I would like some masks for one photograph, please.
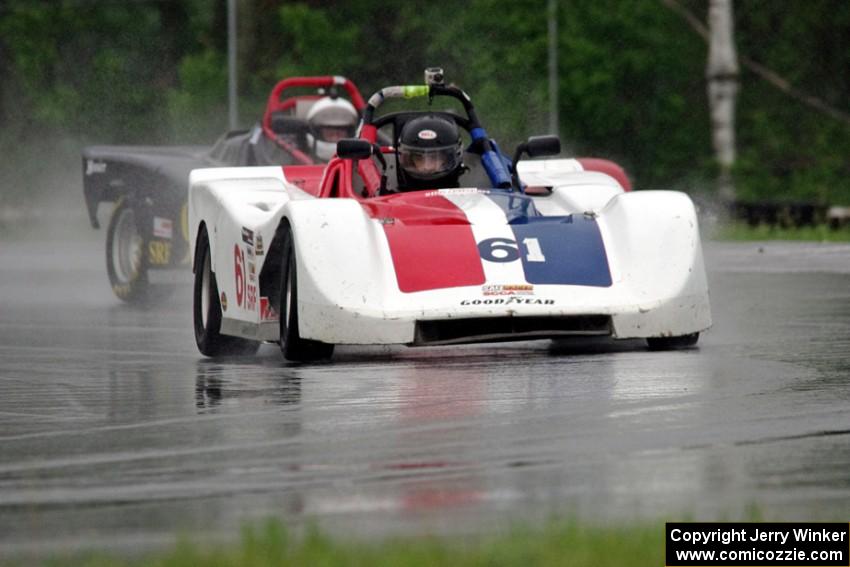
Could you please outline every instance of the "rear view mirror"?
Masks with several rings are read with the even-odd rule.
[[[531,157],[535,157],[555,155],[559,154],[561,150],[561,146],[559,137],[554,135],[530,136],[527,141],[518,145],[514,154],[513,161],[513,168],[512,183],[515,190],[521,191],[522,187],[517,172],[517,164],[524,153]]]
[[[337,154],[339,158],[358,160],[368,158],[373,155],[373,146],[369,141],[356,138],[340,140],[337,144]]]
[[[541,136],[531,136],[525,144],[525,150],[530,157],[548,156],[560,154],[561,148],[560,140],[558,136],[550,135],[545,135]]]
[[[337,144],[337,155],[339,158],[357,160],[366,159],[373,156],[382,164],[382,171],[380,181],[379,194],[385,194],[387,183],[387,162],[379,146],[363,139],[357,138],[342,139]]]

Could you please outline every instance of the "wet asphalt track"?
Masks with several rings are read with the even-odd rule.
[[[184,288],[165,304],[142,309],[121,305],[108,290],[102,256],[102,233],[88,232],[56,242],[29,237],[0,242],[0,557],[90,547],[137,551],[169,543],[181,532],[208,538],[236,536],[242,523],[277,517],[297,529],[312,521],[334,533],[367,537],[406,533],[482,533],[557,516],[624,521],[640,518],[734,519],[748,516],[754,507],[767,519],[849,519],[850,481],[850,245],[714,244],[707,250],[715,326],[693,351],[650,353],[640,343],[567,346],[540,341],[512,345],[418,349],[340,349],[330,365],[286,365],[275,347],[264,347],[257,358],[219,363],[198,356],[191,329],[189,288]]]

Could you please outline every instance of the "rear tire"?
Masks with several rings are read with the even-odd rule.
[[[193,305],[195,338],[199,350],[203,355],[211,357],[243,355],[255,354],[259,347],[259,342],[221,334],[222,310],[215,275],[211,269],[211,258],[208,234],[204,226],[199,231],[194,270],[194,298]]]
[[[668,337],[654,337],[646,339],[649,349],[655,351],[682,349],[695,346],[699,338],[699,332],[680,336]]]
[[[300,337],[298,322],[297,271],[297,264],[293,244],[291,228],[286,227],[282,240],[280,315],[280,345],[284,358],[288,360],[306,362],[331,358],[335,345]]]
[[[147,298],[149,291],[149,286],[145,253],[146,239],[139,225],[139,214],[125,198],[119,202],[113,212],[108,226],[106,238],[106,260],[108,277],[114,294],[123,301],[130,303],[140,302]]]

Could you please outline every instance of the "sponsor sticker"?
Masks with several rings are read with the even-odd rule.
[[[257,284],[249,282],[246,287],[245,309],[249,311],[255,311],[257,307],[257,303],[258,289]]]
[[[424,140],[433,140],[437,138],[437,133],[430,129],[426,129],[420,131],[417,135],[419,139]]]
[[[450,188],[448,189],[443,189],[428,191],[424,193],[424,197],[430,197],[450,195],[457,195],[480,194],[487,195],[491,192],[485,189],[469,188]]]
[[[530,284],[514,284],[510,285],[486,285],[482,286],[482,295],[487,296],[534,295],[534,286]]]
[[[85,174],[88,175],[103,173],[105,173],[107,169],[107,163],[94,160],[87,160],[86,165],[86,170]]]
[[[166,241],[158,240],[153,240],[149,242],[148,249],[148,257],[150,265],[168,265],[171,260],[171,243]]]
[[[262,235],[258,234],[257,233],[255,241],[255,255],[260,256],[264,254],[264,244],[263,240]]]
[[[533,298],[528,298],[513,296],[508,296],[510,297],[481,299],[468,299],[460,301],[460,305],[466,306],[471,305],[555,305],[555,299]]]
[[[246,227],[242,227],[241,231],[242,237],[243,242],[253,247],[254,243],[254,232]]]
[[[248,270],[249,280],[253,282],[256,278],[256,264],[253,262],[248,262]]]
[[[268,297],[260,297],[260,318],[261,322],[274,321],[279,321],[279,315],[272,306],[269,301]]]
[[[153,235],[156,237],[170,240],[173,236],[173,223],[171,219],[155,216],[153,219]]]

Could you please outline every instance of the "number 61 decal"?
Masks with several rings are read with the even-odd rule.
[[[481,258],[488,261],[502,263],[515,261],[520,258],[521,248],[515,240],[504,238],[489,238],[478,243],[478,247]],[[526,238],[522,240],[526,262],[545,262],[545,257],[543,254],[540,244],[537,238]]]
[[[241,307],[243,302],[245,290],[245,262],[244,253],[237,243],[234,247],[234,257],[235,261],[234,265],[235,285],[236,296],[237,302],[237,306]]]

